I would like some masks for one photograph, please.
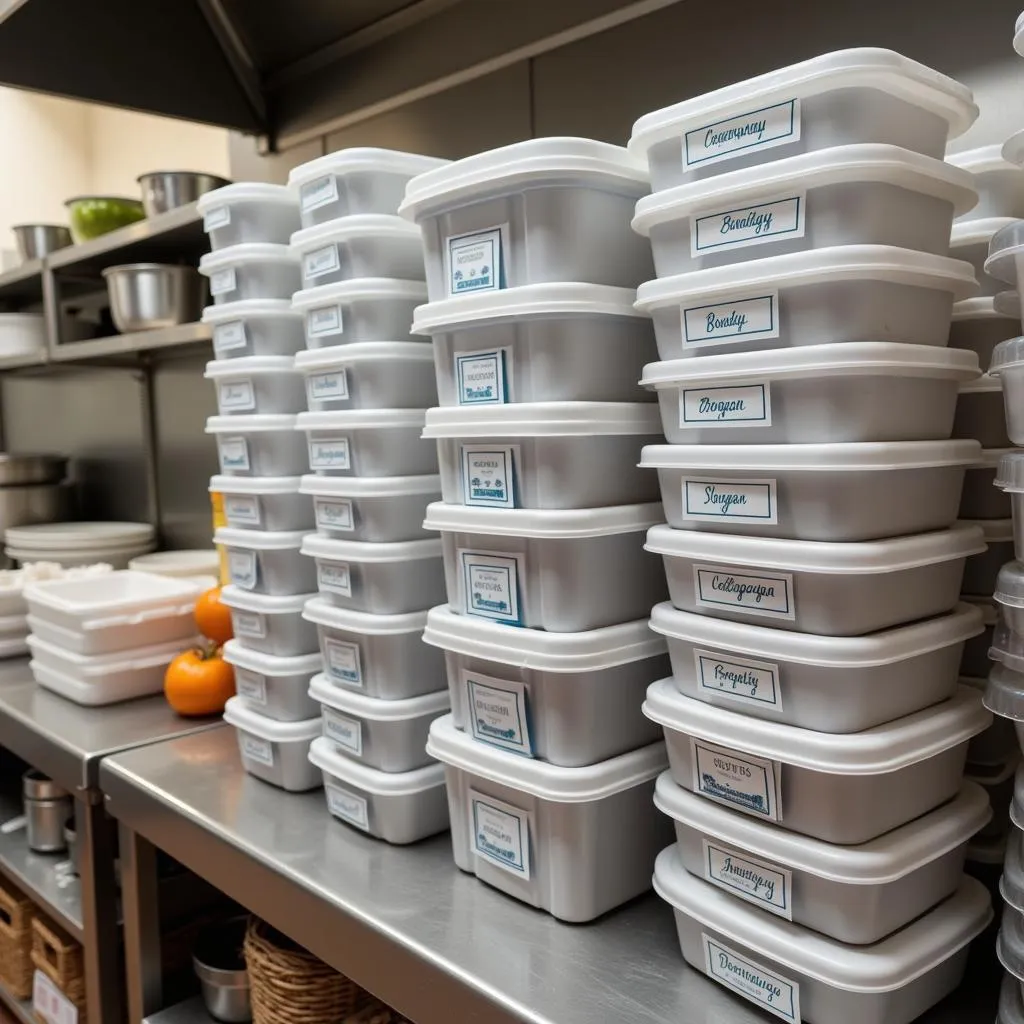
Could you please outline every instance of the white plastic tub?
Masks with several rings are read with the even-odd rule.
[[[273,531],[311,531],[315,524],[312,500],[299,492],[300,478],[296,476],[288,477],[247,477],[222,475],[211,477],[209,492],[222,495],[224,512],[228,527],[234,528]]]
[[[234,636],[241,647],[280,657],[290,657],[312,653],[317,650],[316,628],[304,619],[303,610],[306,603],[314,595],[270,596],[252,592],[228,585],[221,591],[221,601],[230,609]]]
[[[663,556],[671,603],[681,610],[735,621],[821,635],[857,636],[950,611],[956,605],[966,558],[986,550],[981,529],[956,525],[950,529],[888,540],[837,543],[712,534],[658,525],[648,532],[646,550]]]
[[[387,543],[376,543],[345,540],[310,534],[302,541],[301,554],[311,559],[319,592],[337,607],[380,615],[395,615],[424,610],[445,599],[445,584],[441,542],[435,538]]]
[[[292,310],[303,318],[307,349],[315,349],[357,342],[416,340],[409,335],[415,308],[426,299],[426,285],[421,281],[379,278],[359,278],[314,286],[295,293],[292,299]]]
[[[432,475],[438,472],[436,445],[421,439],[425,416],[424,410],[408,409],[361,409],[353,410],[302,413],[296,419],[297,429],[305,433],[307,442],[307,467],[316,474],[373,477]]]
[[[1004,452],[999,459],[994,483],[1010,505],[1012,516],[1012,523],[1015,558],[1024,558],[1024,453],[1013,448]]]
[[[972,350],[977,354],[980,366],[984,371],[990,367],[993,350],[999,342],[1021,335],[1021,323],[1017,312],[1005,312],[998,308],[995,297],[982,297],[962,300],[954,304],[949,334],[949,346]]]
[[[653,500],[658,496],[656,484],[637,464],[642,445],[660,440],[658,408],[645,403],[552,402],[512,404],[495,407],[445,407],[428,410],[423,437],[437,441],[443,500],[449,504],[509,509],[577,509]]]
[[[316,572],[300,552],[305,534],[302,530],[277,532],[221,527],[215,532],[214,543],[226,549],[230,581],[235,586],[246,591],[273,596],[285,596],[309,593],[316,588]]]
[[[643,712],[664,728],[672,779],[684,789],[763,821],[831,843],[849,845],[867,842],[932,810],[953,797],[960,790],[969,740],[991,725],[992,718],[976,690],[961,686],[950,700],[892,722],[848,735],[820,732],[751,717],[683,696],[670,678],[651,684]]]
[[[649,632],[645,619],[578,633],[549,633],[538,630],[525,630],[453,613],[446,606],[430,610],[423,641],[444,651],[454,726],[482,742],[563,767],[593,765],[660,739],[660,731],[640,711],[647,685],[669,671],[664,641]]]
[[[960,222],[953,225],[950,241],[950,256],[955,259],[968,262],[974,270],[982,297],[991,297],[1005,289],[1005,283],[985,273],[984,267],[992,237],[1001,229],[1011,223],[1014,218],[1003,215],[995,216],[983,216],[977,207]],[[1024,173],[1018,170],[1014,172],[1024,180]]]
[[[985,374],[972,380],[961,384],[957,404],[952,436],[956,438],[971,438],[979,442],[983,448],[1004,448],[1010,446],[1004,410],[1004,375],[994,374]]]
[[[427,752],[445,764],[454,859],[458,867],[511,896],[569,923],[588,921],[648,890],[654,857],[665,840],[667,822],[650,811],[655,779],[665,765],[665,747],[659,742],[589,767],[563,768],[479,743],[455,727],[449,715],[432,723]]]
[[[284,186],[266,183],[244,182],[227,185],[203,194],[198,201],[198,212],[203,217],[204,229],[209,236],[211,248],[217,250],[245,243],[264,243],[287,244],[291,235],[299,226],[299,210],[295,199]]]
[[[206,254],[200,258],[199,272],[209,279],[209,289],[215,304],[234,303],[245,300],[264,299],[290,299],[300,284],[299,262],[290,254],[287,246],[278,244],[246,243]]]
[[[643,531],[663,516],[660,503],[578,510],[485,509],[436,503],[428,505],[425,528],[442,532],[448,603],[454,613],[482,617],[498,622],[561,633],[582,631],[635,620],[664,596],[664,581],[655,564],[643,555]]]
[[[636,306],[651,315],[661,360],[713,355],[723,350],[750,352],[836,343],[865,342],[908,343],[940,347],[947,345],[953,304],[976,294],[973,270],[962,261],[885,245],[842,245],[753,259],[747,262],[659,278],[639,286]]]
[[[357,409],[424,409],[437,403],[437,392],[432,354],[429,346],[417,341],[380,341],[348,343],[299,353],[295,360],[296,369],[304,376],[307,405],[310,411]]]
[[[1024,157],[1024,140],[1013,134],[1004,144],[995,144],[950,154],[946,158],[949,163],[972,174],[979,194],[978,205],[965,220],[969,222],[985,218],[1024,218],[1024,172],[1021,167]]]
[[[443,766],[434,763],[410,772],[387,773],[369,767],[341,754],[330,739],[322,737],[314,740],[309,753],[310,762],[321,771],[329,813],[343,822],[391,844],[402,845],[413,843],[447,830],[449,825]]]
[[[890,143],[940,159],[949,139],[961,135],[976,119],[978,110],[967,87],[891,50],[864,47],[834,51],[733,84],[644,115],[633,125],[629,151],[647,160],[654,191],[739,168],[772,162],[792,155],[857,143]]]
[[[412,179],[399,213],[421,227],[426,256],[426,277],[430,302],[458,295],[558,281],[571,281],[633,288],[651,276],[650,248],[628,230],[634,202],[649,191],[646,169],[622,148],[586,139],[557,137],[528,140],[465,158]]]
[[[967,520],[1004,519],[1011,517],[1011,496],[995,486],[999,466],[1003,456],[1014,451],[1014,449],[983,449],[979,461],[968,468],[965,477],[958,518]]]
[[[221,415],[240,414],[294,414],[306,409],[306,398],[302,377],[296,369],[293,356],[255,356],[242,359],[218,360],[208,363],[204,374],[205,378],[212,381],[216,390],[218,411]]]
[[[279,722],[254,712],[236,696],[228,700],[224,712],[224,721],[235,727],[243,769],[251,775],[291,792],[301,792],[321,788],[321,775],[308,760],[310,744],[321,733],[321,721],[319,717],[303,721]]]
[[[948,527],[956,520],[966,468],[979,457],[980,447],[973,441],[911,441],[837,444],[754,445],[654,445],[643,448],[640,467],[657,470],[667,523],[675,529],[816,541],[861,541],[905,535]]]
[[[1010,519],[995,520],[960,521],[965,525],[981,527],[987,548],[986,552],[967,558],[961,589],[963,594],[987,597],[993,593],[1000,568],[1015,557],[1013,523]]]
[[[432,536],[422,525],[427,505],[441,497],[440,477],[434,475],[395,477],[342,477],[311,474],[302,478],[300,488],[302,495],[311,496],[317,530],[322,536],[352,541],[382,543],[416,540]]]
[[[989,376],[1001,382],[1002,401],[998,401],[998,408],[989,410],[989,418],[1001,422],[1005,411],[1004,439],[1007,434],[1013,445],[1024,445],[1024,338],[1007,339],[994,347],[991,360]],[[1007,447],[1007,440],[999,445],[987,445],[987,447]],[[992,405],[996,404],[997,399],[993,398]]]
[[[243,416],[211,416],[206,422],[206,432],[215,436],[221,473],[229,476],[280,477],[299,476],[307,467],[306,446],[302,435],[296,432],[296,415],[257,415]]]
[[[650,239],[656,273],[660,277],[741,262],[763,256],[842,245],[881,244],[947,256],[953,217],[971,210],[978,199],[969,173],[897,146],[866,144],[835,147],[781,159],[772,163],[732,171],[656,193],[638,201],[632,227]]]
[[[334,686],[324,675],[317,675],[311,681],[308,695],[320,704],[323,723],[323,734],[343,755],[357,760],[368,767],[389,773],[406,772],[430,765],[433,760],[425,751],[430,723],[450,710],[448,691],[444,690],[400,700],[386,700],[370,697]]]
[[[301,317],[294,312],[286,299],[253,299],[245,301],[208,306],[203,310],[202,323],[212,325],[214,354],[219,360],[265,356],[292,356],[304,347],[305,339]]]
[[[996,715],[988,729],[974,737],[969,744],[967,758],[967,777],[974,775],[990,775],[993,770],[1004,768],[1007,764],[1015,765],[1020,753],[1013,721]],[[983,694],[983,703],[988,684],[986,677],[974,678],[961,675],[959,682]],[[979,785],[985,786],[982,779],[977,779]]]
[[[319,704],[310,697],[308,692],[310,681],[322,668],[319,653],[285,657],[274,656],[244,647],[238,640],[230,640],[224,645],[223,657],[234,669],[236,691],[239,701],[254,712],[277,721],[288,722],[310,720],[320,715]]]
[[[459,296],[418,307],[412,325],[413,333],[430,336],[433,343],[440,402],[443,406],[559,401],[641,401],[648,396],[635,385],[644,364],[656,357],[650,317],[634,309],[634,290],[576,283],[555,282]]]
[[[952,612],[912,624],[852,638],[804,634],[683,612],[664,602],[652,610],[651,629],[667,639],[674,685],[685,696],[753,717],[820,732],[842,734],[859,732],[920,711],[951,697],[956,690],[964,642],[983,633],[982,611],[967,604],[959,604]]]
[[[981,882],[965,877],[955,894],[925,915],[877,944],[856,948],[765,913],[685,872],[675,846],[658,855],[653,886],[660,897],[672,907],[683,957],[691,967],[723,985],[735,995],[784,1020],[812,1024],[834,1024],[844,1021],[860,1024],[909,1024],[959,986],[966,970],[969,945],[988,926],[993,916],[989,894]]]
[[[756,820],[685,791],[666,772],[657,780],[654,805],[674,821],[679,861],[688,873],[776,917],[811,929],[845,944],[866,945],[880,941],[951,896],[961,883],[967,843],[992,815],[984,789],[967,781],[951,802],[866,844],[841,848]]]

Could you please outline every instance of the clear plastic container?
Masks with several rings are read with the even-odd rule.
[[[1008,973],[1004,975],[1000,990],[999,1006],[996,1024],[1024,1024],[1024,997],[1020,983],[1020,979]],[[1020,948],[1024,949],[1024,937]],[[1018,962],[1024,963],[1024,959]]]
[[[1020,1024],[1024,1019],[1024,915],[1018,907],[1007,907],[1002,914],[1001,926],[996,945],[998,959],[1007,972],[1000,995],[998,1024]]]
[[[1009,436],[1009,441],[1016,445],[1024,445],[1024,338],[1016,337],[1003,341],[994,347],[990,364],[990,377],[1001,381],[1002,400],[998,411],[1001,415],[1005,410],[1005,431]],[[1007,443],[1003,443],[992,447],[1007,447]]]
[[[983,628],[983,632],[965,642],[960,667],[960,675],[967,677],[984,678],[988,673],[990,665],[989,653],[998,616],[995,604],[991,598],[963,595],[963,602],[976,608],[981,612]]]
[[[968,468],[965,475],[958,518],[967,520],[1004,519],[1011,517],[1011,496],[995,486],[999,464],[1003,456],[1015,449],[983,449],[979,461]]]
[[[997,715],[990,726],[983,732],[974,737],[969,744],[967,758],[967,770],[968,776],[975,772],[990,773],[993,768],[1004,766],[1018,757],[1020,752],[1013,721]],[[988,680],[984,677],[977,678],[960,675],[960,684],[970,687],[984,695],[988,687]]]
[[[308,599],[316,595],[269,596],[248,591],[229,585],[221,590],[221,601],[230,609],[234,636],[239,645],[250,650],[280,657],[293,657],[317,651],[317,632],[315,627],[304,618],[303,610]]]
[[[291,308],[290,302],[285,299],[252,299],[246,301],[208,306],[203,310],[202,323],[212,325],[214,355],[220,360],[265,356],[291,356],[303,349],[305,342],[302,319]]]
[[[952,436],[956,438],[971,438],[979,442],[983,448],[1004,448],[1010,446],[1004,414],[1003,377],[996,374],[985,374],[960,385]]]
[[[218,412],[222,415],[249,414],[294,414],[306,409],[306,398],[303,379],[294,364],[294,358],[290,356],[254,356],[254,357],[214,361],[207,364],[204,377],[213,382],[217,394]]]
[[[993,486],[1001,490],[1010,505],[1013,528],[1014,558],[1024,558],[1024,452],[1012,448],[1003,452],[1000,456]]]
[[[197,207],[213,251],[245,243],[264,243],[287,244],[291,234],[299,228],[299,209],[295,200],[284,186],[266,183],[244,182],[227,185],[203,194],[199,199]]]
[[[1017,336],[1022,332],[1019,315],[1006,313],[998,309],[994,297],[982,297],[962,300],[954,304],[949,333],[949,347],[972,350],[977,354],[980,367],[984,370],[989,368],[994,347],[1001,341]]]
[[[291,299],[293,293],[299,288],[300,274],[298,261],[290,255],[287,246],[277,244],[248,243],[233,246],[203,255],[199,264],[199,273],[209,278],[209,289],[215,304],[234,303],[245,300],[266,299]]]
[[[1016,637],[1024,637],[1024,561],[1010,561],[1003,565],[998,574],[994,591],[993,598],[1000,610],[1002,621]]]
[[[1013,522],[1009,519],[993,520],[959,521],[964,525],[981,527],[987,548],[986,552],[967,558],[961,589],[962,594],[983,597],[989,597],[995,589],[1000,568],[1015,557],[1013,538]]]
[[[981,213],[984,202],[984,197],[979,206],[953,224],[950,241],[950,257],[970,263],[975,273],[982,297],[991,297],[1005,289],[1005,284],[998,279],[985,273],[984,264],[987,258],[992,237],[1000,230],[1012,222],[1014,218],[1003,215],[987,216]],[[1024,180],[1024,173],[1015,169],[1015,174]],[[981,188],[976,176],[975,185]]]
[[[321,733],[321,721],[319,717],[304,721],[280,722],[256,713],[235,696],[227,701],[223,721],[235,727],[243,767],[249,774],[290,792],[302,792],[321,788],[321,775],[308,760],[310,745]]]
[[[232,584],[240,589],[270,596],[286,596],[310,593],[315,589],[317,581],[316,572],[300,552],[305,533],[301,531],[273,532],[258,530],[221,527],[215,532],[214,543],[226,549],[229,576]]]
[[[292,299],[292,310],[303,318],[306,346],[310,350],[357,342],[417,340],[409,334],[415,308],[426,299],[426,285],[421,281],[375,278],[357,278],[313,287],[296,292]]]
[[[206,422],[206,432],[215,436],[221,473],[228,476],[267,477],[286,477],[299,476],[308,466],[305,439],[296,430],[297,417],[290,415],[261,415],[241,416],[212,416]]]
[[[303,721],[315,718],[320,714],[319,705],[308,693],[310,681],[321,669],[321,661],[318,653],[287,657],[279,657],[246,648],[237,640],[229,640],[223,647],[223,659],[234,667],[236,692],[240,702],[256,713],[283,722]]]
[[[991,239],[988,258],[985,263],[985,272],[1010,286],[1019,294],[1021,290],[1022,272],[1024,268],[1024,221],[1015,220],[997,232]]]
[[[273,531],[311,531],[315,524],[313,504],[308,496],[299,492],[300,478],[296,476],[286,477],[247,477],[222,475],[211,478],[209,492],[222,495],[225,518],[228,526],[234,528]]]

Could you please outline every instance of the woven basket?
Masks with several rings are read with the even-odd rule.
[[[33,965],[31,960],[32,922],[35,909],[32,901],[6,882],[0,879],[0,979],[9,991],[20,999],[26,999],[32,994]]]
[[[55,924],[40,915],[34,918],[31,923],[32,933],[31,960],[34,966],[45,974],[77,1008],[79,1024],[85,1024],[86,1015],[83,947]]]
[[[249,923],[244,944],[244,954],[248,971],[254,1024],[342,1024],[364,1001],[365,993],[358,985],[262,922],[253,917]]]

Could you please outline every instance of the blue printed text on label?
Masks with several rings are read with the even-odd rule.
[[[731,654],[724,657],[714,652],[695,648],[694,653],[697,682],[699,689],[739,702],[783,710],[778,665],[742,658]]]
[[[329,809],[332,814],[353,825],[363,830],[368,830],[368,806],[365,798],[342,789],[335,784],[328,784],[324,786]]]
[[[714,609],[728,608],[751,615],[792,620],[795,616],[792,575],[781,573],[750,573],[739,571],[727,566],[693,565],[696,606]]]
[[[266,638],[266,624],[265,617],[258,613],[232,609],[231,616],[234,635],[255,638]]]
[[[204,231],[209,232],[231,224],[230,206],[224,205],[209,210],[204,216],[203,221]]]
[[[232,471],[246,471],[250,469],[250,464],[247,441],[244,437],[222,437],[217,439],[219,462],[222,470],[226,473]]]
[[[478,506],[508,508],[516,508],[515,493],[515,446],[510,446],[498,448],[478,445],[462,445],[462,473],[464,504]]]
[[[504,404],[507,400],[506,373],[506,353],[503,348],[484,352],[463,353],[455,356],[455,370],[458,405],[470,405]]]
[[[775,147],[799,140],[801,132],[800,99],[794,99],[751,111],[743,112],[687,132],[684,137],[683,158],[685,169],[727,160],[752,149],[761,150]]]
[[[235,290],[236,286],[236,270],[232,267],[215,272],[209,276],[209,288],[211,295],[216,296],[228,293]]]
[[[323,734],[343,749],[357,756],[362,756],[362,735],[360,722],[343,715],[331,708],[322,706],[322,722]]]
[[[343,329],[342,311],[340,305],[331,305],[310,310],[306,316],[306,333],[311,337],[319,337],[342,333]]]
[[[310,375],[306,380],[307,397],[311,403],[327,401],[336,401],[347,400],[349,396],[346,370],[340,370],[320,374]]]
[[[718,887],[788,920],[792,920],[792,907],[791,892],[792,874],[790,870],[774,865],[715,841],[703,839],[704,878]]]
[[[254,589],[258,579],[258,561],[256,551],[251,551],[231,549],[228,554],[228,562],[229,572],[232,583],[244,589]]]
[[[778,199],[769,202],[691,217],[691,256],[695,258],[709,252],[753,246],[783,238],[800,238],[805,232],[805,203],[803,194]]]
[[[350,531],[354,530],[354,520],[352,502],[347,499],[328,499],[314,498],[314,509],[315,521],[318,527],[329,530]]]
[[[340,258],[337,244],[331,244],[306,254],[303,260],[303,274],[306,279],[315,279],[338,270],[340,266]]]
[[[467,613],[520,626],[522,622],[519,595],[519,581],[522,571],[523,556],[509,556],[489,553],[460,550],[459,559],[462,575],[462,584]]]
[[[334,680],[350,686],[362,688],[363,684],[361,669],[360,651],[357,644],[326,637],[323,642],[324,648],[324,663],[327,674]]]
[[[310,181],[302,185],[300,189],[300,208],[303,213],[310,212],[338,199],[338,194],[336,178],[332,173]]]
[[[767,294],[752,297],[682,308],[683,347],[706,347],[740,342],[752,339],[765,340],[779,337],[778,306],[778,296],[775,291]]]
[[[691,743],[693,780],[697,792],[717,802],[730,805],[762,819],[777,821],[781,819],[779,784],[781,773],[778,766],[770,760],[718,747],[693,739]]]
[[[225,496],[224,501],[225,516],[229,525],[258,526],[261,521],[261,511],[258,497],[254,495],[242,495],[233,494]]]
[[[772,421],[770,383],[730,387],[684,388],[680,390],[680,427],[697,426],[702,428],[771,426]]]
[[[352,583],[350,567],[348,563],[342,562],[331,562],[317,561],[318,585],[320,590],[346,597],[352,597]]]
[[[492,798],[470,790],[470,808],[474,847],[476,855],[528,881],[531,876],[530,847],[531,814]]]
[[[311,470],[333,469],[338,470],[346,470],[351,469],[349,440],[345,437],[311,439],[308,445],[310,465]]]
[[[497,290],[503,287],[502,278],[502,227],[498,226],[487,230],[467,235],[447,238],[448,270],[448,288],[450,296],[473,292]]]
[[[778,1017],[793,1024],[801,1024],[799,985],[767,969],[731,949],[705,933],[702,937],[704,948],[706,973],[745,998]]]
[[[213,344],[216,355],[220,355],[225,352],[244,347],[247,343],[247,336],[244,321],[232,321],[215,326],[213,332]]]
[[[682,482],[682,517],[684,521],[717,521],[728,520],[741,523],[766,525],[777,524],[778,516],[775,480],[710,480],[705,478],[683,477]]]
[[[241,412],[255,410],[256,404],[254,386],[251,378],[238,378],[238,379],[221,382],[218,389],[218,401],[220,412]]]
[[[533,753],[527,716],[525,685],[521,682],[500,680],[463,669],[462,675],[467,697],[469,722],[472,733],[479,740],[532,757]]]

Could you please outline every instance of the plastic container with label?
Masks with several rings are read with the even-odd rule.
[[[969,740],[991,725],[992,715],[982,706],[981,695],[970,687],[959,687],[952,698],[920,712],[857,733],[838,735],[754,718],[681,695],[672,679],[663,679],[650,686],[643,712],[664,728],[672,779],[687,790],[765,822],[830,843],[849,845],[867,842],[933,809],[953,797],[960,790]]]
[[[962,594],[983,597],[989,597],[996,588],[998,574],[1001,567],[1015,557],[1013,523],[1011,519],[1004,520],[992,520],[960,521],[965,525],[972,525],[981,527],[987,547],[986,552],[967,558],[961,589]]]
[[[310,762],[321,772],[329,812],[343,822],[391,844],[402,845],[413,843],[447,830],[449,826],[448,809],[443,765],[433,764],[408,772],[388,773],[369,767],[341,754],[334,743],[325,736],[313,741],[309,754]]]
[[[218,360],[206,364],[204,377],[212,381],[216,390],[218,411],[222,415],[245,414],[294,414],[306,409],[306,398],[303,379],[295,367],[294,356],[256,356],[242,359]]]
[[[677,609],[734,621],[829,636],[857,636],[950,611],[957,603],[966,558],[986,550],[981,528],[956,525],[949,529],[884,540],[836,543],[706,533],[657,525],[648,532],[646,550],[663,556],[671,602]]]
[[[287,299],[252,299],[246,301],[208,306],[203,310],[202,323],[212,325],[214,354],[218,360],[270,356],[291,356],[304,348],[305,340],[301,318],[291,308]]]
[[[628,230],[635,202],[649,191],[646,167],[620,147],[582,138],[553,137],[528,140],[465,158],[411,179],[399,213],[422,228],[429,298],[431,302],[459,295],[558,281],[633,287],[652,276],[650,248]]]
[[[640,467],[657,470],[667,523],[675,529],[816,541],[861,541],[899,536],[947,527],[956,521],[966,467],[976,460],[981,450],[976,441],[928,441],[767,445],[654,445],[643,448]]]
[[[759,444],[938,440],[950,437],[959,387],[978,377],[978,359],[970,352],[928,346],[873,342],[852,342],[748,353],[727,351],[703,356],[700,360],[680,359],[650,364],[644,368],[642,383],[657,393],[665,437],[671,444]]]
[[[961,220],[953,224],[950,241],[950,257],[970,263],[974,270],[982,297],[992,297],[1006,288],[1005,283],[985,273],[984,267],[992,237],[1000,230],[1012,222],[1014,218],[1003,215],[986,216],[979,213],[979,208],[975,208]],[[1024,183],[1024,173],[1015,169],[1015,173]],[[981,188],[976,177],[975,184]]]
[[[978,609],[982,616],[983,632],[973,638],[968,639],[964,645],[960,669],[961,676],[984,678],[988,673],[990,665],[989,653],[998,616],[995,604],[991,597],[983,597],[963,595],[963,602]]]
[[[1002,342],[995,346],[990,363],[990,376],[1001,382],[1002,400],[998,411],[1001,415],[1005,410],[1005,430],[1014,445],[1024,445],[1024,338],[1016,337]],[[1005,443],[999,447],[1006,447]]]
[[[858,732],[917,712],[951,697],[956,689],[962,650],[967,639],[980,635],[983,625],[981,610],[961,603],[952,612],[919,622],[852,638],[803,634],[683,612],[664,602],[652,610],[651,629],[667,639],[675,687],[685,696],[749,716],[820,732],[841,734]]]
[[[209,289],[215,304],[234,303],[245,300],[266,299],[290,299],[300,285],[300,270],[298,260],[289,254],[288,246],[268,243],[245,243],[202,255],[198,271],[209,279]]]
[[[385,543],[376,543],[337,539],[310,533],[302,540],[301,554],[309,557],[321,595],[337,607],[379,615],[394,615],[425,610],[445,598],[445,583],[441,541],[436,538]]]
[[[308,496],[299,492],[300,477],[247,477],[222,475],[211,478],[209,490],[222,496],[226,525],[233,528],[272,531],[311,531],[315,525],[313,504]]]
[[[301,352],[295,359],[296,370],[304,376],[306,405],[310,411],[357,409],[422,409],[437,404],[437,394],[433,357],[429,346],[419,341],[380,341],[348,343]]]
[[[276,721],[250,709],[236,696],[228,700],[224,712],[224,721],[235,727],[243,769],[251,775],[291,792],[302,792],[321,788],[321,775],[308,759],[310,745],[321,732],[321,719],[317,717],[303,721],[285,722]]]
[[[563,768],[476,742],[471,736],[455,728],[450,715],[433,722],[426,751],[445,765],[455,865],[504,893],[571,923],[589,921],[650,889],[653,859],[666,837],[668,822],[650,811],[655,779],[665,767],[665,747],[660,741],[589,767]]]
[[[306,346],[310,350],[357,342],[418,340],[409,333],[415,308],[426,299],[426,285],[421,281],[380,278],[358,278],[313,287],[296,292],[292,299],[292,310],[303,318]]]
[[[206,433],[215,435],[221,473],[228,476],[277,477],[298,476],[307,469],[307,454],[305,440],[296,430],[297,417],[290,415],[259,415],[239,416],[211,416],[206,422]]]
[[[971,267],[962,261],[885,245],[843,245],[753,259],[747,262],[659,278],[639,286],[636,307],[651,314],[661,360],[708,356],[726,352],[747,352],[851,342],[907,343],[940,347],[947,345],[953,304],[971,297],[978,290]]]
[[[560,632],[577,632],[635,620],[665,595],[664,578],[643,551],[643,532],[664,514],[659,503],[576,510],[486,509],[435,503],[428,506],[424,527],[442,532],[448,605],[455,614],[473,615],[510,625]]]
[[[213,251],[245,243],[264,243],[287,244],[291,235],[299,226],[299,209],[295,199],[283,185],[256,182],[244,182],[231,184],[203,194],[198,201],[197,207]]]
[[[432,338],[437,368],[438,391],[441,405],[493,405],[524,402],[573,401],[636,402],[650,397],[635,384],[645,363],[656,357],[650,317],[634,309],[634,290],[576,283],[554,282],[453,297],[417,308],[411,330]]]
[[[310,681],[322,668],[319,653],[285,657],[275,656],[246,648],[237,640],[229,640],[223,647],[223,659],[234,667],[235,683],[238,698],[246,707],[259,714],[278,721],[289,722],[313,719],[320,714],[319,705],[308,693]]]
[[[578,633],[554,633],[518,628],[453,613],[448,607],[436,607],[429,612],[423,641],[444,651],[454,726],[481,742],[566,768],[592,765],[656,741],[661,733],[640,711],[647,685],[669,671],[664,641],[650,633],[645,619]]]
[[[1005,312],[998,308],[994,297],[982,297],[960,300],[953,305],[948,344],[952,348],[969,349],[977,354],[981,370],[988,370],[994,349],[999,342],[1021,335],[1021,324],[1019,316],[1016,312]]]
[[[661,440],[658,408],[646,403],[551,402],[512,404],[495,407],[445,407],[428,410],[423,437],[437,441],[443,500],[449,504],[504,509],[581,509],[658,499],[657,483],[637,465],[642,445]]]
[[[956,438],[971,438],[979,442],[983,448],[1004,448],[1010,445],[1004,413],[1003,376],[996,374],[986,374],[961,384],[956,406],[956,414],[951,435]]]
[[[343,756],[352,758],[371,768],[390,773],[412,771],[430,764],[434,761],[425,751],[429,728],[432,721],[449,711],[449,697],[447,689],[401,700],[386,700],[370,697],[334,686],[324,675],[313,676],[309,688],[309,696],[321,705],[323,734]]]
[[[347,477],[310,474],[302,478],[299,486],[302,495],[311,497],[317,532],[326,537],[345,540],[380,543],[416,540],[433,536],[422,525],[427,505],[441,497],[440,477],[435,475],[395,477]]]
[[[290,657],[309,654],[317,650],[317,629],[303,617],[304,604],[316,594],[284,596],[270,596],[241,589],[230,584],[221,590],[221,601],[230,609],[234,636],[239,645],[248,649],[280,657]]]
[[[274,532],[225,527],[216,531],[213,541],[226,549],[231,583],[240,589],[271,596],[286,596],[309,593],[316,588],[317,579],[315,570],[299,551],[306,535],[303,531]]]
[[[1012,514],[1011,495],[995,485],[1001,460],[1003,456],[1014,451],[1014,449],[982,449],[981,456],[977,463],[968,467],[965,476],[958,518],[967,520],[1000,519],[1010,518]]]

